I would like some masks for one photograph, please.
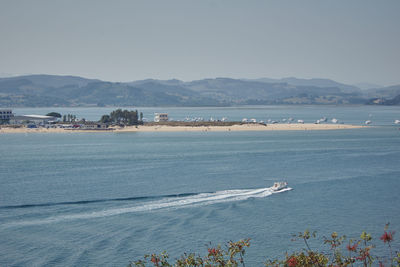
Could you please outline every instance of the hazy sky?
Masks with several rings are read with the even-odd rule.
[[[278,78],[292,76],[303,78],[322,77],[348,83],[367,82],[387,85],[400,83],[400,0],[311,0],[297,1],[207,0],[114,1],[106,0],[85,1],[59,0],[38,1],[0,0],[0,73],[21,74],[35,73],[74,75],[113,81],[129,81],[148,78],[190,80],[215,77],[254,78],[263,77]]]

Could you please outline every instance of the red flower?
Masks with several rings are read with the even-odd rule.
[[[296,267],[298,262],[297,263],[297,259],[293,256],[291,257],[287,260],[287,262],[288,266],[291,267]]]
[[[216,256],[219,252],[219,250],[214,248],[210,248],[208,249],[209,255],[214,256]]]
[[[370,248],[367,247],[365,250],[365,251],[360,252],[360,256],[355,258],[358,260],[363,261],[368,257],[369,257],[370,253],[369,252]]]
[[[151,263],[152,261],[155,265],[156,264],[160,261],[155,255],[152,255],[151,259]]]
[[[352,246],[349,244],[345,247],[347,247],[347,250],[352,251],[354,252],[354,250],[355,252],[358,245],[358,243],[354,243]]]
[[[366,259],[366,255],[365,254],[361,254],[361,256],[355,258],[358,260],[363,261]]]
[[[395,232],[387,232],[385,231],[383,235],[380,238],[384,243],[393,241],[393,236]]]

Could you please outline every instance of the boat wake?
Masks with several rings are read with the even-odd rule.
[[[177,195],[169,195],[158,200],[153,200],[137,203],[135,205],[127,207],[114,207],[106,209],[88,212],[84,212],[72,214],[59,215],[35,220],[11,222],[7,226],[22,226],[46,224],[67,221],[71,220],[99,218],[124,214],[131,213],[159,210],[181,208],[207,205],[226,202],[241,201],[251,198],[263,198],[275,194],[292,190],[292,188],[285,188],[278,191],[274,191],[270,188],[261,188],[257,189],[231,190],[218,191],[213,193],[192,193]],[[75,204],[79,202],[65,202],[61,203],[55,203],[53,204],[62,205]],[[138,199],[136,198],[126,198],[122,199],[116,199],[120,201],[123,200],[127,201],[131,199]],[[40,204],[34,206],[49,206],[49,204]],[[81,201],[78,203],[92,203],[88,201]],[[98,200],[94,202],[106,202],[106,200]],[[20,206],[13,206],[16,207],[26,207],[29,205],[22,205]],[[115,201],[115,199],[107,200],[108,201]],[[6,208],[12,207],[11,205]],[[140,199],[144,199],[142,196]]]
[[[0,206],[0,209],[22,209],[27,208],[44,207],[48,207],[68,205],[79,205],[99,203],[115,202],[122,201],[130,201],[151,200],[165,198],[170,198],[183,197],[197,195],[200,193],[185,193],[183,194],[175,194],[155,196],[145,196],[133,197],[104,199],[84,200],[77,201],[55,202],[44,203],[32,204],[10,205],[4,206]]]

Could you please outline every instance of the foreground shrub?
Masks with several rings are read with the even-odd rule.
[[[335,232],[328,237],[323,237],[323,242],[326,246],[322,252],[311,248],[309,244],[310,239],[316,238],[316,232],[311,233],[310,231],[301,232],[293,236],[293,241],[299,241],[303,242],[305,246],[302,250],[293,252],[290,254],[286,253],[284,259],[266,260],[265,267],[294,267],[299,266],[312,267],[317,266],[321,267],[326,266],[332,267],[337,266],[362,266],[366,267],[373,266],[395,266],[400,267],[400,251],[393,252],[392,244],[394,239],[395,232],[388,230],[389,224],[384,227],[384,232],[380,239],[388,249],[388,255],[375,256],[372,252],[375,246],[372,243],[372,235],[363,231],[358,239],[347,239],[346,235],[341,236]],[[170,263],[168,254],[165,252],[158,254],[145,255],[144,258],[130,263],[130,267],[137,266],[142,267],[151,266],[162,267],[160,266],[193,267],[213,267],[219,266],[228,267],[245,266],[244,256],[246,248],[250,247],[250,239],[233,242],[228,242],[224,249],[219,245],[215,247],[208,247],[206,255],[202,256],[195,253],[184,253],[180,258],[175,260],[175,263]]]
[[[187,266],[191,266],[195,267],[200,266],[238,266],[240,265],[245,266],[244,259],[245,252],[245,248],[250,247],[250,239],[246,239],[235,242],[228,242],[225,249],[219,245],[215,247],[208,247],[208,253],[202,257],[194,253],[189,254],[185,253],[178,259],[172,264],[168,262],[169,255],[165,252],[158,254],[145,255],[143,260],[138,260],[133,262],[128,266],[138,266],[142,267],[149,266],[148,264],[159,267],[162,266],[175,266],[180,267]]]

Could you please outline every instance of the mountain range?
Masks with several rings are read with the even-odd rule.
[[[0,78],[0,107],[38,107],[61,106],[221,106],[244,105],[295,104],[377,104],[398,105],[400,101],[400,85],[372,88],[370,84],[368,89],[362,89],[358,86],[344,84],[328,79],[303,79],[295,78],[271,79],[267,78],[253,79],[239,79],[223,78],[205,79],[186,82],[174,79],[170,80],[161,80],[151,79],[128,82],[110,82],[73,76],[43,75],[28,75],[6,78]]]

